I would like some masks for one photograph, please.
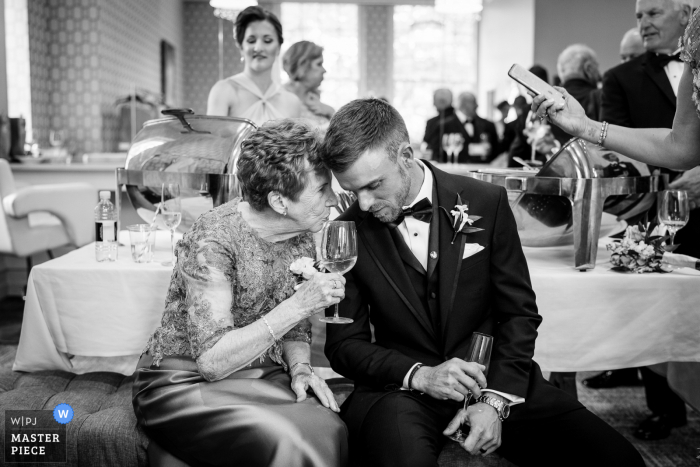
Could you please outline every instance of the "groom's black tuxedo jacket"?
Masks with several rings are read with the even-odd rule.
[[[343,417],[352,433],[360,429],[367,412],[380,398],[401,386],[405,375],[416,362],[436,366],[453,357],[465,358],[472,333],[481,332],[495,336],[488,378],[488,388],[526,398],[526,403],[513,408],[511,419],[544,417],[581,407],[579,403],[544,381],[538,366],[532,360],[540,317],[513,215],[504,189],[475,179],[448,174],[425,162],[426,167],[434,173],[434,212],[430,230],[437,229],[437,262],[429,278],[424,271],[423,280],[419,279],[404,248],[398,247],[388,226],[354,204],[338,219],[356,222],[358,234],[358,258],[355,266],[346,276],[346,297],[340,305],[340,315],[352,318],[353,324],[328,325],[325,352],[334,370],[355,381],[355,390],[343,406]],[[453,211],[458,193],[469,206],[469,214],[482,217],[472,225],[485,230],[468,234],[458,234],[454,244],[451,220],[438,206]],[[465,243],[478,243],[485,249],[462,260]],[[428,299],[434,291],[436,302],[432,311]],[[370,321],[374,328],[375,343],[371,340]]]

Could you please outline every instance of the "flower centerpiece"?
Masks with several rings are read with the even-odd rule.
[[[667,273],[673,269],[668,265],[661,262],[665,252],[670,252],[676,249],[679,245],[667,246],[664,242],[671,237],[658,235],[658,225],[656,219],[650,223],[645,224],[641,223],[635,226],[628,226],[622,239],[615,239],[613,244],[608,244],[607,248],[611,253],[612,270],[620,272],[632,272],[637,273],[654,272]]]

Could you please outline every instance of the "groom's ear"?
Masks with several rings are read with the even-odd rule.
[[[406,168],[410,168],[413,164],[415,159],[414,160],[414,155],[413,150],[409,143],[404,143],[404,146],[401,147],[399,154],[399,159],[400,163],[404,165]]]

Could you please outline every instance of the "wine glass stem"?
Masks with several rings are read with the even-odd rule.
[[[175,263],[174,246],[174,229],[170,229],[171,233],[171,261],[173,264],[174,265]]]
[[[670,232],[670,236],[671,246],[675,245],[674,244],[675,234],[676,234],[675,230],[674,230]]]
[[[339,318],[339,310],[337,302],[334,306],[334,318]]]

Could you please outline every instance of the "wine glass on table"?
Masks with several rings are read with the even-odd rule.
[[[476,332],[472,336],[467,355],[465,361],[470,362],[474,362],[485,366],[483,373],[486,378],[489,368],[493,340],[492,336]],[[469,428],[464,426],[457,429],[453,434],[445,436],[456,442],[461,443],[468,437]],[[464,400],[463,410],[466,410],[472,397],[471,390]]]
[[[661,202],[658,207],[658,213],[659,222],[666,226],[670,235],[671,246],[673,246],[676,233],[687,224],[689,217],[689,204],[687,192],[683,190],[668,190],[663,193]]]
[[[355,223],[346,221],[330,221],[325,224],[323,231],[321,250],[321,263],[330,273],[344,274],[354,267],[357,259],[357,236]],[[322,317],[318,320],[327,323],[346,324],[354,322],[349,318],[339,317],[338,304],[335,303],[334,316],[330,317]]]
[[[162,225],[171,231],[171,261],[160,263],[164,266],[173,266],[175,262],[175,255],[174,250],[175,246],[174,237],[175,230],[179,225],[181,221],[181,204],[180,189],[178,184],[169,183],[163,185],[160,217]]]

